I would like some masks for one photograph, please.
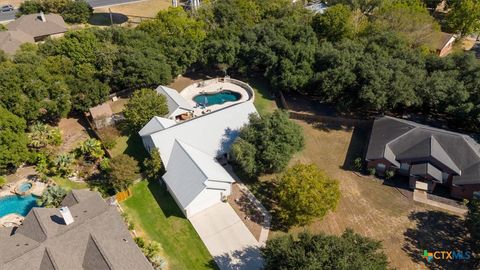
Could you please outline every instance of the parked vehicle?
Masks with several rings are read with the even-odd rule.
[[[14,9],[15,8],[11,5],[4,5],[0,7],[0,11],[1,13],[13,11]]]

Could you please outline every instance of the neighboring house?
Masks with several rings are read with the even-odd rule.
[[[235,104],[183,122],[178,123],[170,119],[154,117],[145,125],[139,133],[147,150],[158,149],[162,160],[166,168],[166,172],[163,177],[169,191],[187,218],[219,202],[224,201],[231,192],[231,184],[235,181],[220,164],[218,160],[226,157],[231,145],[237,136],[239,129],[249,122],[249,114],[258,114],[251,100]],[[176,98],[184,98],[180,96]]]
[[[45,14],[41,12],[37,14],[24,15],[6,25],[7,31],[0,32],[0,48],[4,50],[6,53],[13,54],[19,49],[22,44],[27,43],[41,42],[42,41],[49,37],[61,37],[68,29],[66,24],[61,16],[57,14]]]
[[[157,93],[164,95],[166,97],[169,113],[164,117],[173,120],[185,120],[190,117],[193,112],[193,108],[176,90],[169,88],[165,86],[160,86],[156,88]]]
[[[435,43],[435,47],[434,48],[437,55],[441,57],[448,55],[452,50],[453,49],[453,45],[456,39],[454,34],[444,33],[445,32],[440,32],[436,37]]]
[[[104,103],[89,109],[90,117],[96,129],[100,129],[107,126],[114,124],[114,114],[109,104],[110,103]]]
[[[427,183],[428,191],[432,192],[438,184],[449,188],[451,196],[460,199],[464,198],[468,199],[472,198],[474,193],[480,191],[480,146],[470,136],[431,127],[406,120],[390,117],[383,117],[375,120],[370,137],[369,144],[366,156],[367,167],[374,168],[381,174],[390,169],[394,170],[401,174],[409,177],[409,184],[411,188],[415,188],[417,181]]]
[[[14,229],[4,227],[0,228],[0,269],[17,270],[31,269],[50,270],[153,270],[151,265],[133,240],[123,220],[115,206],[109,205],[104,201],[98,193],[86,190],[74,190],[64,198],[61,209],[51,208],[33,208],[25,218],[22,225]]]
[[[12,55],[19,49],[22,44],[27,43],[33,43],[35,42],[33,37],[23,32],[19,31],[1,31],[0,34],[0,49],[4,51],[6,53]]]

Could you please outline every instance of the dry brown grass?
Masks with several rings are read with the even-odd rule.
[[[356,134],[352,141],[353,130],[340,127],[331,128],[308,123],[301,121],[295,121],[303,128],[306,140],[306,148],[292,160],[292,165],[298,162],[305,163],[314,163],[340,182],[341,198],[337,209],[322,220],[316,220],[307,227],[311,232],[323,232],[329,234],[340,234],[347,228],[351,228],[358,233],[382,241],[385,252],[392,266],[398,269],[426,269],[421,257],[422,248],[427,249],[433,245],[431,235],[416,226],[421,222],[416,214],[431,215],[430,208],[414,203],[411,197],[411,192],[384,185],[377,179],[359,175],[353,172],[342,169],[347,155],[354,153],[352,158],[360,156],[361,148],[365,145],[366,137],[362,132],[358,138]],[[443,212],[449,222],[456,225],[461,224],[456,217]],[[303,231],[304,227],[291,228],[289,232],[296,233]],[[286,233],[273,230],[270,234],[270,238]],[[434,224],[431,231],[445,232]],[[457,232],[446,232],[445,234],[452,233],[451,238],[458,237]],[[426,244],[423,247],[420,243]]]
[[[151,17],[155,17],[157,13],[161,10],[166,9],[171,5],[171,1],[167,0],[147,0],[143,1],[129,4],[115,6],[108,8],[98,8],[93,11],[96,13],[108,13],[110,9],[114,13],[118,13],[126,15],[134,16]]]

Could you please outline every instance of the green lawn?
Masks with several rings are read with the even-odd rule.
[[[146,181],[142,181],[132,187],[133,195],[121,204],[124,209],[135,223],[135,229],[142,235],[147,238],[161,243],[164,253],[167,258],[169,269],[173,270],[180,269],[213,269],[213,260],[207,249],[190,223],[183,215],[173,199],[158,183],[150,183]]]
[[[64,188],[69,191],[73,189],[83,189],[88,188],[88,184],[84,182],[75,182],[58,176],[54,176],[53,178],[52,176],[53,181],[58,185]]]
[[[250,82],[249,83],[253,88],[255,92],[255,97],[254,104],[256,108],[260,115],[264,115],[264,114],[273,112],[277,107],[275,100],[271,95],[268,88],[269,87],[267,82],[260,80],[256,79],[252,79],[248,81]]]
[[[141,138],[138,134],[134,134],[126,137],[126,135],[120,136],[116,139],[116,144],[114,148],[110,150],[112,157],[117,156],[121,154],[126,154],[134,157],[137,161],[142,162],[146,158],[148,154],[144,148]]]

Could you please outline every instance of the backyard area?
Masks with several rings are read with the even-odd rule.
[[[315,221],[307,227],[314,233],[340,234],[348,227],[363,235],[382,241],[385,252],[391,262],[391,266],[400,269],[419,269],[424,268],[424,260],[421,256],[424,249],[435,250],[463,249],[465,245],[463,237],[466,233],[461,218],[457,216],[415,203],[411,198],[411,191],[386,185],[381,180],[359,174],[345,169],[353,159],[362,155],[363,148],[367,141],[368,134],[364,127],[335,125],[295,120],[303,129],[306,140],[305,150],[295,156],[291,163],[314,163],[340,182],[341,198],[338,206],[334,213],[330,213],[322,220]],[[438,269],[451,269],[452,265],[444,265],[438,260],[428,265]],[[304,231],[305,227],[293,227],[289,232],[297,233]],[[270,238],[287,233],[277,230],[270,233]],[[467,265],[455,265],[456,269],[469,269]],[[269,182],[274,176],[269,176],[260,180]]]
[[[135,222],[135,229],[139,235],[148,239],[161,243],[165,255],[167,259],[168,264],[167,268],[172,270],[181,269],[210,269],[215,268],[212,258],[201,240],[189,221],[185,218],[173,199],[166,190],[157,183],[143,181],[138,183],[132,188],[133,196],[121,203],[123,208]]]

